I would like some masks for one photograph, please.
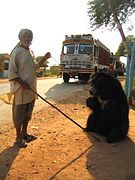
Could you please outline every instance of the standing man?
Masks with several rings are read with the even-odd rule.
[[[19,147],[25,147],[27,146],[25,142],[29,142],[35,139],[36,137],[32,135],[29,135],[27,132],[28,123],[31,118],[35,102],[35,99],[37,99],[37,96],[29,89],[34,89],[32,90],[36,91],[36,69],[38,69],[44,62],[45,61],[51,57],[51,56],[50,52],[47,52],[44,56],[42,60],[36,64],[34,61],[33,56],[30,51],[29,47],[31,44],[33,38],[33,34],[31,30],[27,29],[22,29],[19,33],[18,37],[20,41],[16,47],[15,47],[11,53],[11,55],[9,67],[9,75],[10,87],[11,91],[14,95],[14,102],[12,108],[13,121],[15,129],[16,129],[16,139],[15,144]]]

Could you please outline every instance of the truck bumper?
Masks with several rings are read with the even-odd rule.
[[[88,68],[82,69],[74,69],[66,68],[62,68],[64,69],[60,69],[60,72],[61,74],[66,73],[70,75],[71,76],[77,76],[79,74],[89,74],[93,73],[93,69]]]

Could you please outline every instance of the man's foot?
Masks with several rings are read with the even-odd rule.
[[[24,143],[26,142],[21,139],[16,139],[15,143],[14,141],[14,145],[15,145],[20,148],[26,148],[27,146],[28,145]]]
[[[36,136],[27,134],[28,135],[22,136],[22,139],[26,141],[28,143],[32,141],[37,139],[37,137]]]

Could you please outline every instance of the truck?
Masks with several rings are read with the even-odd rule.
[[[125,68],[125,64],[123,63],[119,60],[120,61],[116,61],[114,65],[114,69],[115,73],[119,76],[124,76],[125,70],[126,72]]]
[[[125,64],[121,62],[119,57],[116,55],[111,54],[110,57],[110,63],[109,72],[117,77],[118,76],[124,76],[126,71],[126,69]]]
[[[81,80],[87,81],[92,73],[96,71],[107,71],[109,70],[110,56],[110,50],[102,43],[97,39],[94,38],[93,35],[89,34],[84,34],[80,35],[65,35],[65,38],[62,44],[62,49],[60,57],[60,73],[63,78],[64,82],[67,83],[69,82],[70,78],[77,78]]]

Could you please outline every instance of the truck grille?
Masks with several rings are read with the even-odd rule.
[[[65,64],[65,66],[68,65],[73,66],[71,65],[76,66],[90,66],[92,64],[89,62],[83,61],[79,62],[81,61],[62,61],[61,63],[62,65]]]

